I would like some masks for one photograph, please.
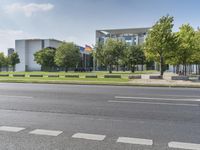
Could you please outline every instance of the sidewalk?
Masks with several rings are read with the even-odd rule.
[[[149,79],[149,76],[152,75],[159,75],[157,74],[152,74],[146,75],[142,75],[142,79],[135,79],[131,81],[130,82],[130,83],[137,84],[154,85],[152,84],[159,85],[174,86],[199,86],[200,88],[200,81],[198,82],[199,81],[194,82],[196,81],[189,81],[175,80],[171,80],[171,76],[177,76],[176,74],[172,73],[165,73],[163,77],[163,79]]]

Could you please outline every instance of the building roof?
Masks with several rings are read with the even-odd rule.
[[[120,29],[109,29],[97,30],[97,32],[101,32],[101,33],[106,35],[107,34],[136,34],[145,33],[151,28],[149,27],[145,28],[134,28]]]
[[[50,40],[60,42],[64,42],[56,39],[51,38],[47,39],[34,38],[32,39],[18,39],[15,41],[35,41],[46,40]]]

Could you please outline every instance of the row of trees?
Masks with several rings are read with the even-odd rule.
[[[96,48],[95,55],[98,61],[98,64],[106,67],[109,69],[109,73],[112,73],[112,70],[113,66],[116,66],[118,71],[118,65],[123,66],[123,68],[127,67],[131,69],[132,72],[136,71],[135,70],[135,66],[139,64],[144,64],[145,58],[143,47],[138,45],[129,45],[121,40],[109,38],[105,43],[97,43]]]
[[[48,47],[38,51],[34,54],[35,61],[42,66],[42,70],[47,71],[52,71],[56,69],[54,68],[60,67],[64,68],[65,71],[68,71],[69,68],[77,67],[77,66],[80,61],[80,57],[81,57],[79,48],[73,43],[63,43],[56,49],[57,48]]]
[[[145,53],[148,60],[153,60],[159,63],[160,65],[160,73],[162,76],[165,70],[165,64],[170,64],[176,66],[179,71],[179,67],[180,65],[184,66],[182,71],[184,75],[186,75],[188,70],[187,67],[192,64],[196,64],[199,65],[200,63],[200,30],[195,31],[193,27],[188,24],[184,24],[180,27],[178,32],[174,32],[172,31],[173,27],[173,22],[174,20],[172,16],[166,15],[168,16],[164,16],[158,21],[156,23],[148,33],[144,47]]]
[[[143,65],[145,63],[149,61],[154,61],[160,64],[160,75],[163,76],[163,74],[166,69],[166,64],[174,65],[179,71],[179,66],[182,65],[183,67],[183,72],[185,76],[187,72],[187,67],[192,64],[196,64],[200,67],[200,28],[196,32],[193,27],[188,24],[184,24],[180,27],[178,32],[172,32],[173,28],[174,24],[173,25],[174,18],[168,15],[160,18],[155,24],[148,32],[146,39],[143,45],[129,45],[124,42],[120,40],[110,38],[104,43],[97,43],[95,55],[97,59],[99,64],[103,65],[109,68],[109,72],[112,73],[112,69],[113,65],[117,66],[119,65],[124,66],[128,66],[134,73],[135,65],[139,64]]]
[[[13,68],[13,71],[15,71],[15,68],[16,64],[20,63],[20,60],[18,54],[15,52],[8,56],[5,56],[4,53],[1,52],[0,55],[0,72],[3,66],[4,67],[5,67],[8,72],[8,68],[11,67]]]

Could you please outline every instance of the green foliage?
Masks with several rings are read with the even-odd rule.
[[[193,55],[191,57],[193,58],[191,58],[193,63],[198,64],[200,64],[200,30],[198,27],[198,29],[195,33],[195,49]]]
[[[109,38],[111,39],[105,40],[107,41],[103,44],[104,43],[98,43],[96,46],[96,56],[99,62],[100,63],[106,66],[109,66],[109,72],[112,73],[112,69],[113,65],[118,65],[119,59],[123,57],[123,53],[126,48],[126,44],[122,41],[121,40],[113,39]]]
[[[159,63],[160,63],[160,74],[162,77],[163,73],[164,73],[166,60],[168,57],[169,52],[175,49],[176,49],[177,43],[177,39],[176,35],[172,32],[174,18],[168,15],[166,16],[164,16],[158,21],[156,23],[148,33],[145,44],[145,54],[148,60],[153,60]]]
[[[195,51],[195,32],[193,28],[188,24],[184,24],[186,25],[182,25],[179,29],[181,30],[177,33],[179,39],[180,45],[179,43],[179,47],[176,52],[177,61],[182,64],[184,65],[192,63],[191,62],[191,57]]]
[[[19,56],[17,52],[12,53],[9,57],[8,55],[8,61],[7,59],[8,63],[7,61],[8,65],[11,65],[13,67],[13,71],[15,71],[15,68],[16,64],[20,63],[20,61]]]
[[[59,48],[58,46],[55,57],[55,61],[56,65],[60,66],[61,67],[65,67],[65,71],[69,70],[67,69],[71,67],[76,67],[78,64],[80,60],[80,51],[78,47],[73,43],[63,43]]]
[[[5,57],[3,52],[1,52],[0,55],[0,69],[5,63]]]
[[[10,63],[10,62],[8,57],[4,55],[5,54],[1,52],[0,55],[0,72],[2,68],[4,65],[7,69],[8,71],[8,67]]]
[[[130,45],[129,47],[128,45],[124,52],[124,56],[122,60],[124,64],[129,66],[131,67],[131,71],[134,72],[135,70],[135,65],[142,64],[144,63],[145,59],[144,53],[143,49],[141,45]]]
[[[187,69],[187,65],[194,63],[196,58],[198,58],[198,55],[197,57],[194,55],[197,55],[196,51],[197,49],[197,44],[196,40],[197,36],[193,28],[188,24],[184,24],[179,28],[179,32],[176,33],[178,38],[178,45],[177,49],[174,50],[170,55],[171,55],[171,59],[169,59],[170,61],[168,62],[169,64],[178,65],[182,64],[184,68],[184,73],[186,76]]]
[[[42,70],[49,71],[50,71],[56,66],[55,63],[54,59],[56,51],[56,49],[51,47],[46,47],[48,48],[45,48],[36,52],[34,55],[35,61],[42,66]]]
[[[104,61],[104,57],[103,53],[104,55],[103,51],[103,47],[104,43],[102,42],[100,42],[96,44],[95,47],[95,52],[94,50],[93,54],[97,59],[99,64],[104,65],[105,65]]]

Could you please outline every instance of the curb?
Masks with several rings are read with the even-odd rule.
[[[119,83],[121,82],[113,83],[100,83],[102,82],[97,83],[87,82],[65,82],[49,81],[20,81],[20,80],[18,81],[14,80],[16,81],[8,80],[0,80],[0,83],[24,83],[41,84],[61,84],[78,85],[94,85],[111,86],[125,86],[142,87],[160,87],[177,88],[200,88],[200,85],[178,85],[162,84],[142,84],[126,83]]]

